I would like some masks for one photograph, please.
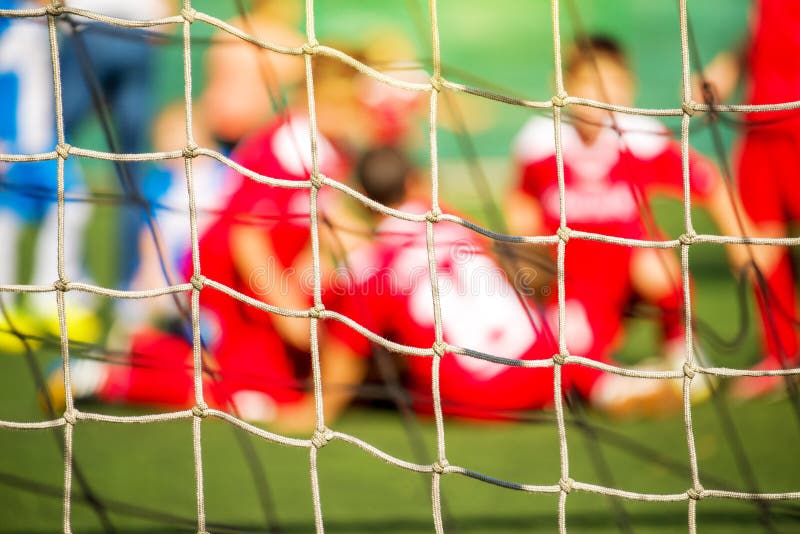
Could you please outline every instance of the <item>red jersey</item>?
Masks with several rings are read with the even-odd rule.
[[[752,36],[747,57],[750,77],[748,104],[773,104],[800,100],[800,3],[795,0],[756,0],[754,4],[752,26]],[[795,112],[758,113],[751,116],[752,120],[763,121],[770,118],[779,119]]]
[[[551,337],[543,333],[542,320],[526,311],[503,272],[486,252],[481,239],[473,232],[453,223],[441,222],[435,226],[435,246],[444,340],[449,344],[511,359],[549,359],[556,350]],[[326,306],[350,317],[370,330],[398,343],[423,348],[432,347],[435,337],[434,318],[424,224],[387,218],[378,226],[379,240],[351,254],[348,267],[350,275],[346,283],[326,290]],[[510,367],[467,356],[448,354],[441,361],[440,388],[445,411],[478,415],[483,409],[506,410],[539,408],[551,401],[553,393],[552,370]],[[431,358],[404,357],[408,364],[408,376],[418,407],[424,409],[431,396]],[[356,353],[366,356],[372,352],[368,340],[339,321],[325,321],[330,333],[347,344]],[[430,208],[421,202],[408,202],[400,208],[405,212],[424,213]]]
[[[310,242],[310,193],[308,189],[288,189],[260,183],[241,176],[241,185],[220,217],[199,240],[203,275],[256,299],[260,298],[258,291],[266,289],[240,276],[233,263],[230,248],[230,234],[237,225],[255,225],[265,233],[273,247],[275,258],[264,258],[265,262],[272,262],[264,275],[270,279],[258,280],[259,284],[278,284],[284,270],[291,267]],[[308,180],[311,168],[310,133],[307,118],[292,115],[290,120],[282,118],[242,142],[231,156],[236,162],[253,171],[265,176],[287,180]],[[201,300],[210,339],[223,330],[229,316],[232,320],[269,321],[268,315],[212,289],[202,293]],[[344,160],[328,140],[319,134],[318,145],[320,172],[334,179],[343,177],[346,166]],[[322,211],[332,198],[333,191],[323,188],[319,193],[318,206]]]
[[[567,225],[573,229],[626,238],[648,238],[636,198],[639,194],[647,198],[660,191],[681,197],[683,188],[680,145],[669,137],[667,129],[658,121],[645,117],[620,115],[615,118],[621,134],[610,128],[603,128],[592,145],[586,145],[572,125],[561,123]],[[565,269],[567,343],[570,354],[583,355],[598,360],[606,360],[621,332],[624,313],[633,295],[629,277],[633,248],[585,240],[571,240],[566,248]],[[514,143],[514,156],[519,174],[518,189],[540,202],[547,232],[555,233],[559,226],[559,195],[552,119],[533,118],[524,126]],[[695,154],[690,154],[690,178],[692,192],[701,198],[707,196],[716,183],[712,165]]]

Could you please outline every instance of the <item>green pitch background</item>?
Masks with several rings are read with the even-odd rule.
[[[109,505],[113,524],[119,532],[193,532],[195,507],[190,423],[185,422],[148,425],[79,424],[75,430],[75,455],[93,488]],[[444,75],[460,81],[484,80],[513,94],[544,100],[552,94],[552,42],[549,1],[439,0]],[[210,532],[265,532],[267,524],[279,525],[281,533],[313,531],[307,452],[252,440],[269,484],[274,515],[266,522],[259,495],[232,429],[212,419],[202,424],[206,503]],[[319,453],[322,500],[328,532],[432,532],[429,478],[391,467],[344,443],[333,443]],[[761,491],[798,490],[798,424],[787,399],[773,399],[743,404],[725,403],[737,435],[727,434],[714,404],[704,404],[692,410],[702,480],[708,488],[747,488],[730,443],[740,440]],[[651,493],[685,491],[689,485],[688,456],[683,421],[679,415],[657,421],[621,423],[589,415],[589,422],[601,427],[594,438],[572,423],[568,430],[571,477],[600,484],[605,479],[595,471],[598,453],[609,466],[615,487]],[[616,36],[627,46],[640,80],[640,106],[678,107],[680,63],[677,8],[674,0],[577,1],[583,27]],[[63,465],[59,431],[16,432],[0,432],[0,532],[51,532],[60,530]],[[557,438],[553,421],[489,426],[450,421],[445,427],[450,462],[517,483],[552,484],[559,478]],[[556,527],[557,496],[527,495],[448,474],[442,483],[453,532],[554,532]],[[421,61],[429,59],[426,3],[400,0],[318,0],[316,9],[319,38],[362,38],[381,26],[398,27],[416,43]],[[705,245],[691,249],[697,316],[725,338],[734,337],[741,309],[720,248]],[[488,179],[499,195],[508,179],[507,150],[514,133],[528,117],[527,111],[464,97],[457,102],[483,118],[471,134]],[[704,59],[742,39],[746,25],[747,0],[707,0],[691,3],[692,21]],[[351,411],[335,426],[403,459],[429,461],[415,456],[397,413],[360,408]],[[30,375],[22,357],[0,356],[0,419],[43,420]],[[704,499],[697,508],[700,533],[763,532],[754,504]],[[479,197],[465,177],[465,167],[453,134],[442,130],[443,190],[448,201],[480,218]],[[573,492],[567,501],[569,532],[616,532],[616,515],[608,498]],[[686,532],[686,504],[621,502],[635,532]],[[163,47],[158,92],[164,103],[183,96],[180,47]],[[630,363],[654,353],[653,328],[647,321],[634,321],[620,357]],[[757,344],[751,327],[739,349],[727,353],[700,339],[708,355],[720,365],[745,366],[756,359]],[[773,532],[796,532],[800,510],[793,502],[770,506]],[[78,488],[73,497],[73,532],[97,532],[101,528]],[[680,234],[680,207],[670,200],[656,203],[656,213],[670,235]],[[226,19],[234,13],[232,1],[197,0],[194,6]],[[114,234],[111,212],[99,210],[92,237],[100,242]],[[91,260],[100,279],[111,279],[115,263],[98,251]],[[429,457],[435,449],[434,428],[429,419],[418,421]],[[202,45],[194,46],[195,91],[202,90]],[[707,129],[691,139],[700,150],[711,152]],[[562,10],[565,43],[575,26],[565,6]],[[86,410],[129,414],[130,410],[89,404]],[[136,507],[167,514],[164,518],[142,519]],[[211,31],[198,22],[192,28],[193,36],[208,37]],[[85,134],[86,144],[103,143],[91,127]],[[43,366],[57,355],[43,350],[37,357]],[[698,227],[712,230],[700,213]],[[422,33],[414,12],[422,13]]]

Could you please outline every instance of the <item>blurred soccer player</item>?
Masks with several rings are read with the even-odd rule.
[[[312,305],[308,274],[311,270],[309,192],[307,188],[290,189],[267,185],[239,175],[240,185],[221,214],[199,239],[203,275],[251,298],[286,309],[303,310]],[[217,378],[208,382],[209,403],[223,408],[232,402],[244,419],[270,420],[276,405],[300,398],[307,358],[309,332],[307,320],[288,318],[260,311],[208,286],[200,296],[201,322],[205,352]],[[86,373],[88,388],[76,382],[76,389],[98,396],[101,400],[155,404],[184,405],[192,403],[190,344],[182,337],[147,328],[133,336],[131,366],[105,366],[102,378],[95,378],[96,373]],[[314,59],[315,92],[317,97],[318,153],[320,172],[333,179],[345,179],[348,168],[347,158],[335,147],[348,145],[360,136],[362,122],[350,68],[336,60],[319,57]],[[297,91],[288,111],[241,143],[231,157],[239,164],[256,173],[273,178],[295,181],[307,180],[311,171],[311,142],[305,89]],[[323,214],[336,210],[337,197],[329,187],[320,191],[318,209]],[[191,265],[186,265],[185,279],[192,275]],[[80,372],[73,372],[73,380],[80,382]]]
[[[99,23],[87,18],[71,16],[59,18],[59,49],[64,125],[68,141],[75,139],[91,119],[97,118],[108,132],[109,138],[106,148],[127,154],[142,153],[149,149],[148,128],[154,116],[156,97],[156,48],[154,40],[140,30]],[[138,260],[138,248],[128,245],[136,240],[141,228],[141,208],[135,202],[121,205],[115,213],[117,219],[115,241],[110,245],[117,260],[116,280],[119,288],[128,285]],[[69,7],[125,20],[154,20],[177,13],[179,1],[174,0],[139,0],[135,2],[109,2],[105,0],[66,0],[62,2]],[[123,162],[118,164],[123,173],[119,178],[125,181],[129,178],[137,182],[145,165]],[[104,116],[104,105],[108,113]]]
[[[444,342],[454,346],[515,361],[548,360],[559,351],[556,339],[557,303],[554,297],[540,309],[516,291],[492,255],[489,240],[452,222],[438,222],[435,227],[435,250]],[[416,347],[431,347],[436,339],[425,225],[375,213],[376,240],[348,255],[346,276],[335,279],[325,294],[326,308],[345,315],[388,341]],[[526,368],[505,365],[467,355],[446,353],[441,358],[439,390],[445,414],[475,418],[512,419],[515,412],[548,407],[553,401],[553,368]],[[364,336],[335,319],[325,321],[325,336],[320,355],[326,419],[335,418],[352,401],[356,387],[365,377],[368,359],[376,350]],[[358,175],[364,191],[373,200],[407,213],[425,214],[430,209],[429,188],[416,178],[410,164],[395,149],[383,148],[369,152],[360,163]],[[574,388],[587,399],[603,403],[598,407],[606,409],[611,401],[634,406],[652,395],[641,388],[621,389],[615,381],[601,380],[600,370],[570,364],[563,368],[563,389]],[[430,358],[392,355],[402,365],[415,408],[423,412],[432,411],[432,362]],[[304,401],[281,409],[275,427],[284,431],[306,431],[314,422],[314,400],[309,394]],[[598,338],[607,335],[573,313],[567,336],[574,341],[585,332],[574,329],[585,324],[589,335]],[[588,355],[609,364],[608,351],[595,351]],[[575,311],[574,300],[567,307]],[[525,267],[516,274],[525,275]]]
[[[625,238],[644,239],[652,238],[640,212],[638,197],[647,201],[658,193],[682,198],[682,172],[680,147],[663,125],[652,118],[616,113],[586,106],[570,106],[569,119],[562,122],[561,129],[567,226],[572,229]],[[683,359],[682,300],[678,265],[673,253],[654,249],[625,247],[587,240],[571,240],[565,257],[567,345],[571,353],[603,361],[617,347],[624,331],[623,318],[633,299],[640,299],[660,308],[663,331],[663,351],[675,365]],[[559,194],[553,120],[533,117],[524,127],[514,143],[514,157],[519,181],[509,197],[510,224],[514,233],[525,235],[555,233],[559,226]],[[565,85],[569,95],[626,106],[634,104],[635,81],[622,50],[613,40],[603,37],[589,37],[574,46],[566,58]],[[706,208],[723,231],[736,233],[735,215],[714,165],[692,151],[689,160],[693,202]],[[654,393],[660,393],[658,381],[651,381]],[[616,380],[613,375],[605,375],[603,379]],[[626,404],[613,409],[627,410]],[[617,402],[610,398],[597,402]]]
[[[800,115],[795,111],[753,112],[745,116],[745,130],[738,149],[738,184],[742,202],[747,214],[757,226],[758,236],[787,237],[789,226],[800,221],[800,190],[797,179],[800,163],[797,158],[800,147]],[[744,71],[747,77],[746,102],[754,105],[775,104],[800,100],[800,4],[790,0],[754,0],[751,13],[751,36],[744,53],[725,52],[718,55],[703,71],[703,77],[716,100],[725,102],[733,94]],[[763,356],[756,369],[777,369],[796,366],[798,357],[796,282],[791,256],[786,248],[753,246],[752,251],[763,278],[755,281],[755,292],[762,323]],[[733,389],[739,396],[750,397],[770,392],[784,383],[781,377],[742,378]],[[695,87],[695,98],[701,100],[707,97],[702,88]]]
[[[0,22],[0,152],[8,154],[35,154],[54,151],[56,140],[52,71],[47,28],[33,20],[2,18]],[[57,278],[57,164],[55,160],[21,163],[0,163],[0,227],[3,233],[3,253],[0,262],[0,284],[27,283],[49,285]],[[84,274],[84,231],[90,215],[89,205],[80,201],[72,202],[66,204],[64,266],[67,275],[77,279]],[[58,323],[51,299],[28,297],[28,311],[16,310],[14,322],[26,324],[25,333],[58,335]],[[81,305],[71,298],[70,331],[78,340],[93,341],[98,332],[99,326],[84,297],[77,296]],[[68,196],[82,192],[79,167],[72,157],[65,162],[64,188]],[[20,257],[26,227],[38,227],[38,238],[31,262],[23,262]],[[0,333],[0,349],[21,350],[22,346],[16,338]],[[36,3],[16,0],[0,0],[0,8],[17,9],[36,7]],[[0,331],[7,333],[9,326],[4,315],[0,315]],[[28,272],[18,271],[24,263],[32,266]]]

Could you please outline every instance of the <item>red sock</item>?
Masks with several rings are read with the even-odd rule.
[[[762,341],[764,348],[764,362],[779,369],[783,365],[793,366],[797,362],[798,344],[796,326],[797,316],[796,309],[794,280],[790,258],[788,254],[784,254],[774,270],[770,273],[764,273],[765,280],[763,286],[757,283],[755,289],[762,325]]]

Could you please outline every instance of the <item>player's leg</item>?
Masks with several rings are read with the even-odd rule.
[[[792,183],[796,178],[791,171],[797,169],[796,154],[788,136],[750,133],[746,136],[741,152],[739,166],[739,185],[742,202],[747,214],[761,230],[777,237],[784,236],[786,232],[786,192],[781,187],[781,182]],[[796,362],[798,345],[796,323],[795,283],[789,253],[782,250],[773,261],[759,262],[760,273],[753,277],[755,294],[760,316],[763,353],[757,367],[776,369]],[[782,379],[775,377],[761,377],[741,380],[735,385],[735,394],[746,397],[757,396],[781,386]]]
[[[236,322],[226,319],[224,323],[221,342],[212,357],[219,370],[219,379],[211,386],[222,408],[237,414],[245,420],[269,422],[275,418],[279,405],[296,403],[302,399],[305,385],[303,378],[297,376],[293,365],[278,334],[264,322],[254,325],[243,319]]]

